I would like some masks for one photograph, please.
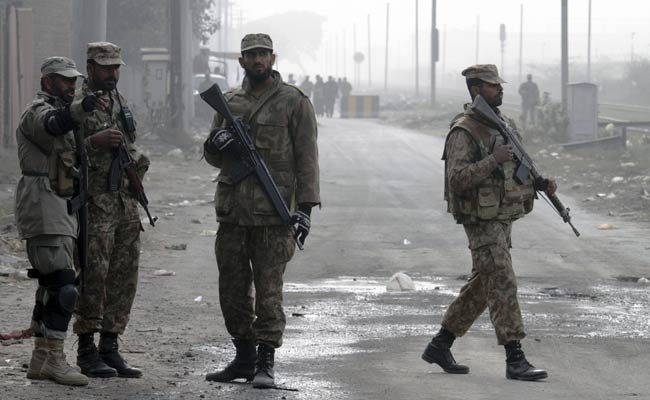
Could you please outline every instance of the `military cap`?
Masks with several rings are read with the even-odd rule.
[[[476,78],[488,83],[495,84],[506,83],[506,81],[499,76],[497,67],[493,64],[478,64],[466,68],[460,73],[468,79]]]
[[[267,49],[273,51],[273,43],[271,38],[269,35],[262,33],[258,33],[254,34],[248,34],[244,36],[241,42],[241,51],[242,53],[249,50],[259,48]]]
[[[41,71],[42,75],[57,74],[68,78],[79,77],[84,75],[78,71],[77,71],[75,62],[73,60],[66,57],[55,56],[53,57],[49,57],[44,60],[41,66]]]
[[[121,48],[118,46],[109,42],[94,42],[92,43],[88,43],[87,50],[87,60],[93,60],[100,65],[125,65],[121,58]]]

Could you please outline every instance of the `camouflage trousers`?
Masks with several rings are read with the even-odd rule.
[[[127,325],[137,289],[140,246],[140,234],[141,226],[136,201],[127,195],[117,192],[113,192],[92,196],[89,202],[88,267],[84,274],[84,287],[79,296],[75,313],[76,320],[73,327],[76,334],[99,332],[123,333]]]
[[[283,276],[287,262],[294,256],[295,244],[287,226],[240,226],[232,224],[220,223],[215,243],[215,250],[219,274],[219,293],[220,303],[227,330],[234,339],[252,340],[277,348],[281,346],[286,320],[282,307],[283,295]]]
[[[450,305],[443,318],[441,326],[458,336],[464,335],[479,316],[488,308],[491,320],[494,327],[499,344],[503,345],[514,340],[519,340],[525,337],[522,318],[517,296],[517,285],[510,254],[511,234],[512,221],[488,221],[464,226],[469,241],[473,264],[472,272],[468,281],[461,289],[460,294]]]
[[[26,240],[26,249],[31,266],[38,271],[41,276],[47,275],[57,271],[69,269],[74,269],[74,254],[75,239],[69,236],[51,235],[40,235]],[[35,305],[32,317],[31,327],[34,334],[51,339],[64,340],[67,335],[66,331],[62,331],[48,328],[43,322],[45,316],[48,311],[45,309],[48,293],[46,287],[39,284],[35,297]]]

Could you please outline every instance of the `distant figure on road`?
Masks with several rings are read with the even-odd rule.
[[[311,98],[314,84],[310,81],[310,79],[309,75],[307,75],[299,87],[308,98]]]
[[[325,108],[326,116],[330,118],[333,116],[334,109],[334,105],[338,96],[338,86],[336,82],[332,76],[328,76],[328,81],[324,84],[325,104]]]
[[[288,78],[287,82],[292,85],[295,85],[296,83],[294,76],[294,74],[290,73],[289,75],[288,73]]]
[[[346,99],[350,96],[352,89],[352,85],[348,82],[346,77],[344,77],[342,82],[341,83],[340,87],[341,97],[342,99]]]
[[[518,91],[521,97],[521,119],[524,129],[527,127],[528,123],[535,124],[535,109],[538,104],[539,106],[539,89],[536,83],[532,82],[532,74],[527,74],[527,81],[521,84]]]
[[[512,176],[517,164],[513,160],[512,145],[503,143],[501,136],[472,111],[471,105],[465,105],[465,112],[454,121],[447,137],[443,157],[445,164],[445,198],[448,204],[448,209],[458,224],[462,224],[468,237],[473,263],[471,275],[458,296],[449,306],[443,318],[440,331],[434,336],[421,356],[426,362],[438,364],[446,373],[467,374],[470,368],[457,364],[451,353],[450,349],[456,337],[463,336],[487,308],[500,345],[504,345],[506,356],[506,378],[533,381],[547,378],[547,372],[536,368],[527,361],[521,348],[520,340],[526,337],[517,297],[517,285],[510,254],[512,223],[532,210],[536,189],[545,190],[547,194],[555,193],[556,185],[553,180],[545,180],[537,185],[529,184],[519,185]],[[472,100],[480,94],[498,115],[502,116],[498,108],[502,104],[504,80],[499,77],[496,66],[491,64],[470,66],[463,71]]]
[[[316,116],[320,117],[325,114],[325,83],[320,75],[316,75],[316,83],[314,84],[313,95],[313,103],[316,115]]]

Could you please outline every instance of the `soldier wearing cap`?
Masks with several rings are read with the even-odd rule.
[[[135,159],[141,179],[150,162],[135,148],[136,133],[133,119],[125,98],[116,90],[122,62],[120,47],[108,42],[88,43],[87,52],[87,79],[76,94],[72,107],[74,117],[78,121],[82,137],[86,138],[89,162],[91,166],[88,179],[88,214],[89,218],[88,237],[88,251],[91,256],[85,274],[85,287],[78,300],[75,312],[74,332],[79,336],[77,363],[82,373],[90,377],[115,377],[138,378],[143,374],[139,369],[131,367],[123,358],[118,349],[118,336],[124,333],[135,296],[137,284],[141,226],[136,200],[133,196],[128,178],[119,165],[116,149],[124,145]],[[100,106],[88,113],[83,113],[83,98],[94,97]],[[96,331],[100,333],[99,346],[95,346],[94,335]]]
[[[230,176],[240,163],[237,153],[238,144],[221,116],[217,114],[214,119],[211,132],[203,147],[206,161],[220,170],[215,198],[217,219],[219,226],[215,244],[215,250],[219,275],[219,293],[221,307],[226,326],[236,348],[236,358],[222,370],[207,375],[206,380],[226,382],[241,378],[253,381],[253,387],[274,387],[274,350],[281,346],[286,321],[282,306],[283,272],[295,249],[294,238],[288,226],[284,225],[253,173],[235,185]],[[250,128],[249,134],[265,162],[286,204],[293,210],[298,209],[292,220],[297,226],[296,239],[303,243],[309,231],[312,206],[320,205],[317,139],[317,127],[313,109],[308,97],[296,87],[283,82],[281,75],[272,69],[275,59],[272,40],[267,34],[248,34],[241,41],[241,56],[238,61],[246,73],[242,86],[224,94],[235,117],[241,117]]]
[[[73,385],[88,385],[88,380],[67,363],[62,349],[78,292],[75,286],[74,251],[77,234],[77,216],[67,212],[67,202],[73,194],[76,144],[72,130],[74,126],[69,106],[74,97],[77,77],[81,76],[72,60],[64,57],[48,57],[42,64],[41,89],[22,115],[16,134],[19,161],[22,174],[16,189],[15,206],[16,225],[21,238],[26,241],[27,254],[32,268],[29,275],[38,278],[39,285],[36,294],[36,301],[32,317],[32,328],[34,335],[34,347],[27,375],[28,379],[51,379],[60,384]]]
[[[456,337],[464,335],[480,315],[488,308],[499,344],[504,346],[506,354],[506,378],[531,381],[547,378],[546,371],[536,368],[527,361],[521,348],[520,340],[526,337],[517,297],[517,285],[510,255],[512,223],[532,210],[535,191],[532,185],[518,185],[513,178],[515,165],[511,145],[503,143],[499,132],[472,110],[471,104],[466,104],[464,113],[455,118],[446,140],[443,156],[445,163],[445,198],[448,203],[448,209],[458,224],[462,224],[467,235],[473,263],[472,272],[468,281],[446,311],[439,330],[421,356],[426,362],[438,364],[446,373],[465,374],[469,372],[468,366],[457,364],[451,353],[450,349]],[[463,71],[472,100],[480,94],[500,117],[499,107],[502,103],[504,81],[499,75],[495,64],[473,65]],[[550,194],[556,190],[555,182],[550,181],[546,190]]]

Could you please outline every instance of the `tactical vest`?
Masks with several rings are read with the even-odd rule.
[[[501,167],[495,170],[491,178],[483,180],[478,186],[464,192],[454,193],[448,188],[446,153],[442,156],[445,161],[445,199],[448,204],[448,210],[459,223],[470,223],[479,220],[515,220],[532,211],[535,194],[531,178],[527,184],[519,185],[513,178],[517,164],[513,161],[504,162]],[[468,116],[465,115],[455,121],[452,125],[445,144],[445,150],[450,133],[457,129],[461,129],[468,133],[476,145],[479,151],[476,155],[476,161],[481,160],[489,156],[497,143],[503,144],[503,137],[496,131]]]

